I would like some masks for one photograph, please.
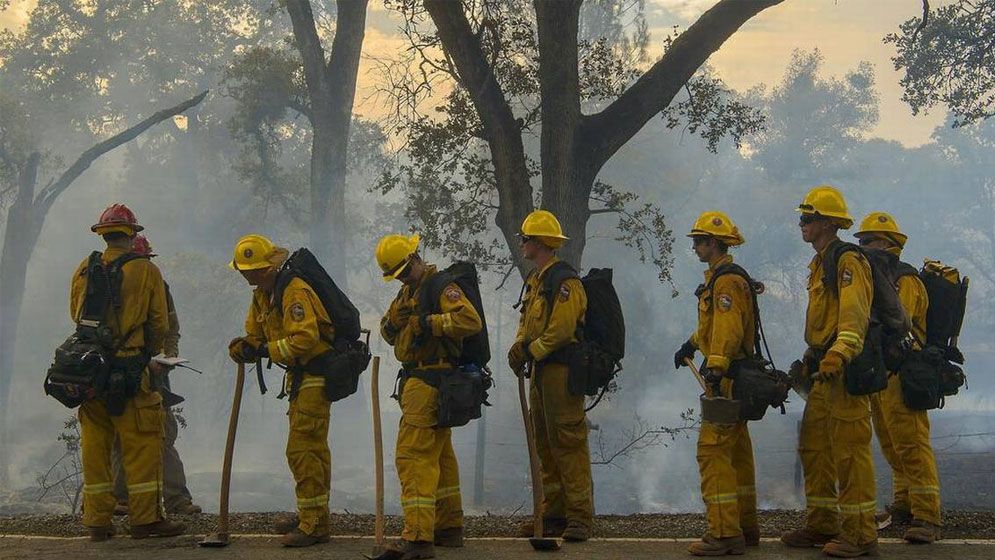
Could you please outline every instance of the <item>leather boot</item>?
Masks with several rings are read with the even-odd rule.
[[[746,546],[754,547],[759,546],[760,542],[760,531],[759,527],[746,527],[742,529],[745,542]]]
[[[162,519],[156,522],[142,525],[132,526],[130,533],[132,539],[138,539],[166,537],[171,537],[183,534],[186,528],[184,524],[164,519]]]
[[[705,534],[700,541],[692,543],[688,548],[689,553],[696,556],[714,556],[735,555],[741,555],[745,553],[746,542],[742,535],[738,536],[723,538],[714,537],[709,534]]]
[[[463,527],[450,527],[452,528],[438,529],[434,530],[434,545],[447,548],[460,548],[464,546],[464,532]]]
[[[202,508],[188,500],[183,500],[165,508],[167,514],[189,515],[193,515],[202,513]]]
[[[277,515],[274,520],[273,525],[273,529],[274,533],[283,535],[289,533],[298,527],[299,523],[299,516],[295,513],[288,513],[284,512]]]
[[[843,558],[854,558],[862,556],[878,556],[878,548],[876,540],[870,542],[862,545],[856,545],[836,537],[822,548],[823,553],[829,556]]]
[[[113,516],[125,516],[129,514],[129,507],[127,501],[120,501],[115,504],[113,512]]]
[[[567,526],[567,522],[565,518],[552,517],[548,517],[543,520],[543,538],[560,537]],[[534,536],[534,521],[530,519],[524,522],[519,526],[518,537],[523,538],[530,538]]]
[[[95,527],[88,527],[89,537],[92,542],[102,542],[111,539],[115,533],[115,529],[113,525],[107,525],[109,526]]]
[[[578,521],[568,521],[566,528],[563,531],[561,536],[565,541],[572,542],[580,542],[587,541],[590,537],[591,531],[589,526]]]
[[[781,539],[782,543],[790,547],[797,548],[805,548],[822,547],[834,539],[837,535],[826,535],[814,532],[806,528],[802,528],[782,534]]]
[[[432,542],[424,541],[409,541],[401,540],[387,545],[384,552],[372,560],[409,560],[430,559],[435,557],[434,546]]]
[[[918,544],[929,544],[941,539],[940,526],[925,521],[913,520],[910,527],[903,536],[903,539],[911,543]]]
[[[318,535],[312,535],[304,533],[299,528],[295,527],[293,529],[281,537],[280,541],[283,546],[293,548],[306,547],[321,543],[326,543],[330,540],[328,534]]]

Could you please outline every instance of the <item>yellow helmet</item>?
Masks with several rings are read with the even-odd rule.
[[[274,265],[270,259],[274,252],[278,249],[272,241],[266,237],[258,234],[250,234],[239,239],[235,246],[233,259],[229,264],[230,268],[237,270],[256,270],[270,267]]]
[[[739,231],[738,228],[725,213],[718,211],[706,211],[701,214],[692,227],[691,232],[687,234],[688,237],[703,236],[710,236],[715,238],[729,246],[736,246],[744,243],[745,239]]]
[[[535,210],[528,215],[523,222],[521,228],[521,236],[537,237],[546,245],[554,249],[561,247],[565,241],[570,239],[563,234],[562,228],[557,218],[550,212],[546,210]]]
[[[811,189],[797,209],[797,211],[806,214],[814,214],[837,219],[841,224],[843,229],[849,229],[853,224],[853,219],[850,215],[843,195],[834,187],[827,185],[821,185]]]
[[[855,233],[855,237],[859,238],[864,235],[871,234],[881,234],[893,241],[902,249],[907,241],[907,236],[901,231],[897,223],[890,214],[883,212],[873,212],[865,217],[861,223],[859,231]]]
[[[389,282],[397,278],[404,269],[410,258],[419,248],[420,236],[416,234],[409,236],[397,234],[390,234],[381,238],[375,251],[377,261],[383,273],[384,282]]]

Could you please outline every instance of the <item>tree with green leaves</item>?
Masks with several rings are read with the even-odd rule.
[[[713,150],[725,135],[736,141],[760,127],[763,118],[749,107],[726,98],[722,82],[702,70],[707,58],[748,20],[781,0],[719,1],[686,30],[667,40],[665,53],[645,71],[640,70],[645,52],[645,24],[627,25],[626,17],[638,20],[643,2],[636,0],[533,0],[392,0],[387,4],[403,16],[412,59],[396,64],[385,63],[386,93],[393,96],[395,122],[407,141],[407,161],[380,182],[380,189],[406,188],[413,200],[407,214],[426,230],[426,242],[485,264],[512,265],[525,274],[515,235],[524,217],[538,205],[557,214],[572,242],[563,249],[564,257],[580,266],[591,216],[602,214],[619,215],[619,239],[656,263],[663,281],[669,278],[671,236],[660,209],[639,203],[635,196],[598,181],[598,174],[607,161],[651,119],[661,115],[672,128],[681,125],[706,138]],[[421,104],[439,90],[448,91],[431,116],[421,113]],[[489,229],[492,220],[497,223],[503,243]],[[682,91],[688,98],[672,103]],[[631,36],[621,31],[628,27],[636,30]]]

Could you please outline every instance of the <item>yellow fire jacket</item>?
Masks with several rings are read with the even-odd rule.
[[[276,308],[273,294],[258,289],[254,290],[245,325],[247,341],[255,347],[267,341],[271,360],[287,367],[303,364],[331,348],[329,341],[334,340],[334,328],[330,317],[312,288],[300,278],[293,278],[288,284],[283,294],[281,310]]]
[[[848,363],[861,352],[867,330],[873,293],[873,285],[870,266],[864,256],[854,251],[846,251],[839,259],[836,278],[838,294],[823,284],[823,252],[814,256],[809,266],[810,272],[808,283],[809,298],[805,328],[805,340],[811,348],[839,353]]]
[[[553,299],[552,309],[548,309],[547,297],[543,290],[543,280],[550,267],[560,260],[555,257],[541,269],[534,270],[526,280],[521,317],[515,341],[527,342],[529,351],[536,361],[541,361],[560,348],[577,341],[576,334],[578,326],[582,323],[587,304],[587,297],[581,281],[575,278],[565,280],[558,288],[558,292]]]
[[[461,340],[482,330],[482,321],[476,310],[459,287],[453,282],[444,288],[439,300],[441,313],[428,315],[427,323],[431,331],[428,336],[418,336],[417,328],[410,323],[410,317],[419,317],[418,302],[421,289],[429,279],[437,273],[436,266],[429,266],[416,286],[403,285],[381,321],[381,334],[386,342],[393,346],[396,359],[402,363],[431,365],[453,358],[454,352],[458,353]]]
[[[707,357],[707,367],[722,372],[727,371],[732,361],[744,358],[754,353],[755,335],[755,316],[751,288],[746,280],[736,274],[724,274],[717,279],[711,290],[705,290],[718,267],[734,262],[731,255],[725,255],[711,264],[704,274],[704,283],[698,297],[698,328],[689,341]]]

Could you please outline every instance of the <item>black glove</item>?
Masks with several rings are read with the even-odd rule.
[[[685,365],[685,359],[693,360],[696,350],[695,346],[689,341],[685,341],[674,356],[674,360],[675,370]]]
[[[527,363],[534,359],[531,354],[528,347],[530,345],[525,341],[516,341],[509,350],[508,356],[509,366],[516,375],[524,375]]]
[[[706,367],[701,369],[700,373],[707,384],[717,386],[720,384],[724,376],[723,372],[710,368]]]

